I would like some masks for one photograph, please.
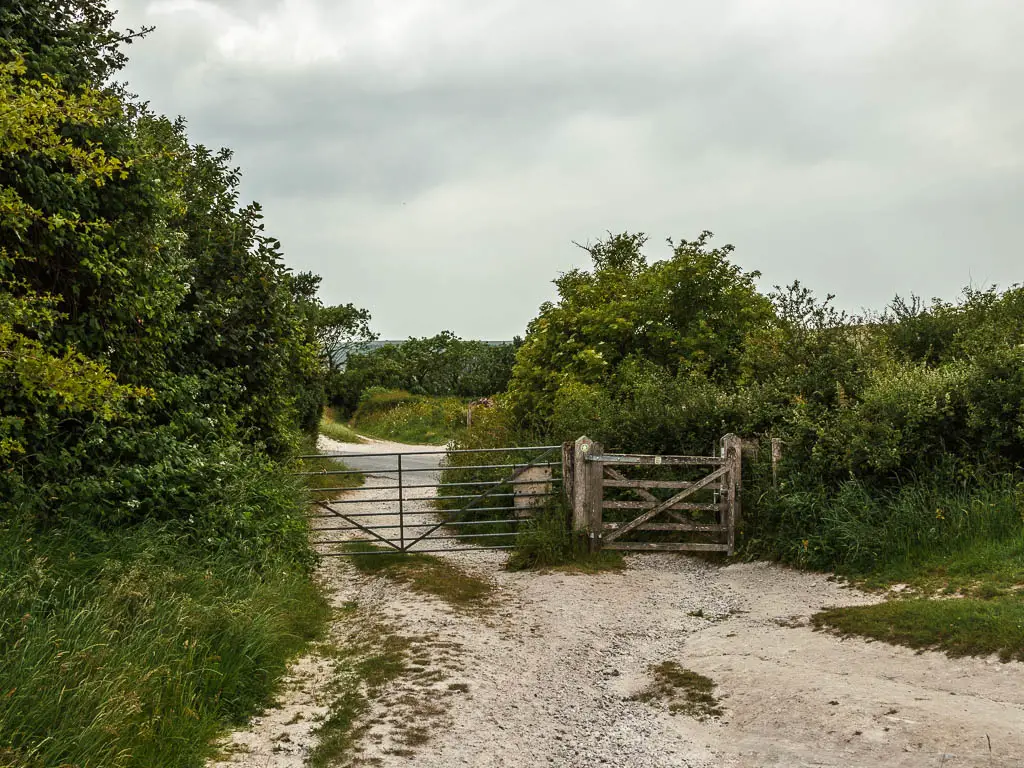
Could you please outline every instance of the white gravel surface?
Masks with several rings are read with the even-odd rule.
[[[648,768],[667,766],[895,766],[1024,766],[1024,665],[988,659],[959,659],[813,632],[807,625],[809,616],[826,606],[870,603],[874,598],[825,578],[761,563],[721,567],[683,556],[652,554],[630,556],[625,572],[592,575],[504,572],[502,552],[451,552],[442,556],[494,581],[498,588],[490,612],[460,612],[388,580],[359,574],[342,558],[325,559],[321,574],[336,603],[355,600],[366,613],[432,648],[426,665],[435,679],[397,680],[374,705],[374,721],[354,764],[435,768],[451,766],[544,766]],[[247,748],[222,765],[298,768],[313,741],[309,719],[322,709],[323,663],[307,657],[299,662],[279,710],[268,713],[233,739]],[[715,680],[725,715],[703,723],[629,698],[648,683],[649,666],[670,660]],[[410,726],[427,729],[430,738],[409,752],[404,734]],[[388,491],[355,491],[347,497],[379,498]],[[451,684],[468,686],[467,693],[452,695]]]

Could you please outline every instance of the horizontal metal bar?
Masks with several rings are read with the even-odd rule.
[[[406,529],[420,527],[428,527],[434,525],[434,523],[410,523],[406,522],[404,526],[400,525],[366,526],[326,527],[319,527],[311,529],[316,532],[331,531],[372,530],[399,529],[403,527]],[[504,523],[519,523],[528,518],[515,518],[511,519],[490,520],[468,521],[452,521],[444,524],[448,527],[486,525]]]
[[[487,546],[454,547],[450,548],[399,550],[365,551],[359,552],[341,552],[319,553],[321,557],[381,555],[425,554],[436,553],[470,551],[507,550],[514,549],[515,545],[491,545]]]
[[[441,466],[436,469],[426,468],[411,468],[407,469],[403,466],[403,473],[407,472],[442,471],[474,470],[483,469],[503,469],[523,467],[541,467],[545,466],[560,467],[562,462],[552,462],[531,462],[500,464],[483,465],[453,466]],[[378,474],[392,471],[390,470],[365,470],[371,472]]]
[[[513,537],[517,536],[517,532],[511,531],[510,532],[498,533],[462,534],[453,535],[433,536],[427,535],[420,540],[424,541],[429,541],[459,539],[459,540],[466,539],[492,537]]]
[[[354,470],[348,469],[346,470],[331,470],[309,471],[302,471],[289,473],[292,476],[307,476],[330,475],[340,475],[363,474],[371,470]]]
[[[475,507],[467,510],[461,509],[452,510],[436,509],[413,512],[407,511],[403,513],[406,517],[414,515],[427,515],[442,516],[450,513],[494,511],[504,511],[518,509],[514,506],[498,506],[494,507]],[[396,507],[393,511],[377,512],[335,512],[334,514],[308,515],[308,519],[336,519],[340,517],[366,517],[397,516],[399,512]],[[332,501],[328,504],[336,504],[338,501]],[[426,523],[423,525],[428,525],[436,523]],[[397,502],[397,499],[391,501]]]
[[[562,448],[559,444],[552,446],[536,446],[464,449],[444,449],[420,451],[410,451],[371,453],[360,453],[356,452],[306,455],[293,457],[298,460],[303,460],[325,458],[345,458],[374,457],[422,455],[444,455],[482,453],[501,453],[535,451],[549,451]]]
[[[440,495],[429,497],[420,497],[406,498],[405,501],[434,501],[460,499],[472,499],[479,498],[484,494],[469,494],[467,495]],[[555,491],[536,493],[518,493],[510,492],[490,493],[486,494],[490,498],[512,496],[518,498],[522,498],[545,497],[559,494],[561,492]]]
[[[587,455],[585,461],[620,464],[651,465],[683,465],[706,466],[723,466],[726,459],[719,457],[687,456],[670,456],[631,454],[605,454],[603,455]]]
[[[397,503],[400,499],[397,497],[384,499],[367,499],[359,498],[330,500],[329,504],[364,504]],[[432,501],[444,499],[469,499],[478,498],[481,494],[471,494],[467,495],[455,495],[420,497],[403,497],[402,501],[406,502],[411,501]],[[510,492],[488,494],[492,497],[497,497],[506,496],[510,497],[518,495]],[[529,495],[552,495],[550,494],[517,494],[521,497]]]
[[[483,538],[504,537],[514,537],[518,534],[513,531],[498,533],[466,534],[434,536],[426,536],[419,540],[424,541],[434,541],[443,540]],[[385,541],[381,539],[368,539],[364,540],[354,539],[345,539],[341,540],[322,540],[313,543],[319,545],[357,543],[386,543],[397,549],[399,546],[397,542]]]
[[[431,510],[429,514],[441,515],[448,513],[453,513],[470,512],[474,513],[488,511],[504,511],[518,509],[514,506],[497,506],[495,507],[472,507],[468,509],[461,509],[463,508],[449,510],[445,509],[439,509]],[[409,514],[428,514],[422,512],[406,513]]]
[[[562,477],[552,477],[541,480],[512,480],[445,482],[421,484],[403,484],[402,489],[435,488],[465,486],[490,486],[498,484],[515,485],[536,485],[548,483],[562,482]],[[385,486],[375,486],[363,485],[351,490],[397,490],[398,485]]]

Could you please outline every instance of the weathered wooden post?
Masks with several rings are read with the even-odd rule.
[[[574,442],[569,441],[562,444],[562,468],[563,492],[567,507],[570,511],[570,521],[572,516],[571,511],[573,507],[574,468]]]
[[[734,553],[736,531],[742,520],[741,498],[742,482],[742,441],[740,437],[731,433],[723,437],[721,441],[721,454],[729,471],[726,476],[725,495],[727,512],[728,540],[728,555]]]
[[[576,440],[573,446],[572,494],[573,532],[588,535],[589,545],[592,551],[597,548],[602,524],[601,504],[603,491],[600,462],[588,461],[588,457],[601,454],[601,446],[584,436]]]
[[[782,456],[782,449],[783,441],[779,438],[771,438],[771,455],[772,465],[773,487],[778,485],[778,469]]]

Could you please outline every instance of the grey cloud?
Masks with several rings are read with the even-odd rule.
[[[297,266],[322,272],[327,298],[367,304],[385,335],[428,334],[446,326],[466,336],[501,337],[521,332],[558,271],[583,263],[585,257],[569,243],[624,229],[649,231],[655,258],[665,236],[687,237],[707,227],[738,246],[737,257],[745,267],[763,269],[765,285],[798,277],[852,309],[884,303],[897,291],[951,296],[969,279],[1008,282],[1018,278],[1024,109],[1016,96],[1024,62],[1015,42],[1024,30],[1024,7],[994,0],[970,5],[912,0],[866,2],[843,9],[813,2],[649,3],[637,8],[621,2],[381,4],[373,17],[365,4],[320,2],[321,20],[346,41],[344,55],[300,62],[226,55],[217,43],[226,30],[201,21],[196,11],[156,14],[150,3],[121,1],[126,25],[155,16],[156,35],[134,47],[126,77],[159,110],[187,115],[194,140],[233,147],[245,174],[243,193],[263,201],[269,225]],[[280,3],[217,0],[231,26],[280,9]],[[428,15],[391,25],[407,8],[430,8]],[[379,31],[395,26],[401,46]]]

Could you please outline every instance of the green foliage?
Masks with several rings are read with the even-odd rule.
[[[728,261],[733,247],[709,248],[711,233],[704,232],[696,241],[673,244],[671,258],[648,265],[641,251],[646,236],[622,233],[587,248],[594,262],[593,273],[575,269],[555,279],[560,301],[544,305],[529,327],[527,337],[517,356],[508,394],[517,419],[524,425],[545,430],[553,416],[555,397],[563,387],[578,385],[604,385],[615,376],[621,364],[635,358],[673,375],[680,371],[697,374],[722,382],[739,373],[739,355],[748,331],[766,324],[772,315],[771,305],[755,288],[756,273],[746,273]]]
[[[621,553],[613,551],[590,553],[587,540],[571,534],[569,522],[570,513],[564,501],[557,499],[536,511],[534,516],[520,524],[515,541],[515,546],[505,566],[509,571],[553,568],[583,572],[596,572],[621,569],[625,566]]]
[[[371,389],[402,389],[418,395],[476,397],[493,395],[504,390],[508,384],[519,339],[514,340],[512,344],[492,345],[479,341],[463,340],[446,331],[433,337],[412,338],[398,345],[389,344],[367,353],[354,352],[348,355],[343,372],[331,378],[331,403],[346,413],[352,413],[364,399],[364,394]]]
[[[111,535],[88,526],[72,525],[46,536],[10,523],[0,527],[0,673],[5,689],[0,699],[0,754],[27,768],[62,765],[111,768],[138,766],[201,766],[211,751],[211,740],[226,723],[240,723],[269,696],[290,655],[321,630],[328,611],[300,563],[265,548],[253,559],[240,552],[231,556],[181,524],[146,524]]]
[[[337,374],[350,356],[368,342],[378,338],[378,334],[372,332],[369,325],[371,318],[370,313],[349,303],[342,305],[320,307],[315,318],[318,339],[325,358],[326,363],[332,374]]]
[[[412,395],[402,390],[387,390],[371,389],[366,391],[352,419],[352,426],[361,433],[381,439],[416,444],[443,445],[464,431],[466,424],[466,402],[456,397],[433,397]]]
[[[1019,539],[1024,519],[1024,488],[1011,477],[975,477],[961,467],[950,466],[892,490],[882,491],[855,480],[846,481],[836,491],[814,480],[812,475],[799,475],[801,486],[789,479],[757,500],[756,513],[748,520],[748,551],[819,569],[836,569],[849,574],[867,574],[879,568],[936,556],[951,557],[978,542]]]
[[[729,263],[731,248],[710,250],[707,236],[675,247],[671,259],[649,265],[642,254],[643,235],[611,236],[590,248],[593,271],[574,270],[558,278],[559,302],[542,306],[518,355],[508,395],[513,433],[532,427],[544,442],[567,441],[586,433],[612,451],[707,454],[728,431],[763,440],[759,460],[749,465],[744,494],[746,552],[820,568],[838,568],[857,573],[989,539],[1006,541],[1021,534],[1018,483],[1024,455],[1024,288],[967,290],[959,303],[897,300],[877,317],[850,318],[797,282],[761,297],[750,274]],[[778,488],[771,485],[769,437],[782,438],[785,447]]]
[[[278,242],[264,233],[258,205],[239,206],[239,176],[226,149],[216,153],[188,141],[184,123],[157,116],[111,81],[126,59],[120,47],[138,35],[110,29],[114,14],[103,2],[28,0],[0,8],[0,478],[0,714],[0,759],[27,766],[195,766],[203,763],[212,734],[265,702],[289,656],[320,626],[324,607],[308,577],[313,560],[304,513],[309,495],[282,465],[299,445],[301,430],[314,431],[323,409],[325,368],[317,332],[319,278],[286,269]]]
[[[157,117],[105,82],[124,59],[116,47],[121,36],[105,27],[113,16],[100,5],[29,3],[17,20],[7,18],[6,59],[0,59],[0,93],[6,109],[0,115],[0,431],[0,452],[11,464],[0,476],[0,510],[49,522],[70,514],[114,524],[150,517],[183,519],[208,512],[222,465],[246,454],[284,457],[294,449],[299,429],[315,430],[323,401],[323,367],[315,326],[317,277],[291,274],[282,264],[278,242],[263,234],[258,206],[237,207],[238,174],[227,151],[215,153],[187,141],[184,124]]]
[[[333,409],[326,409],[319,426],[319,433],[329,438],[339,442],[350,443],[360,443],[365,442],[352,428],[345,424],[335,420],[334,416]]]

